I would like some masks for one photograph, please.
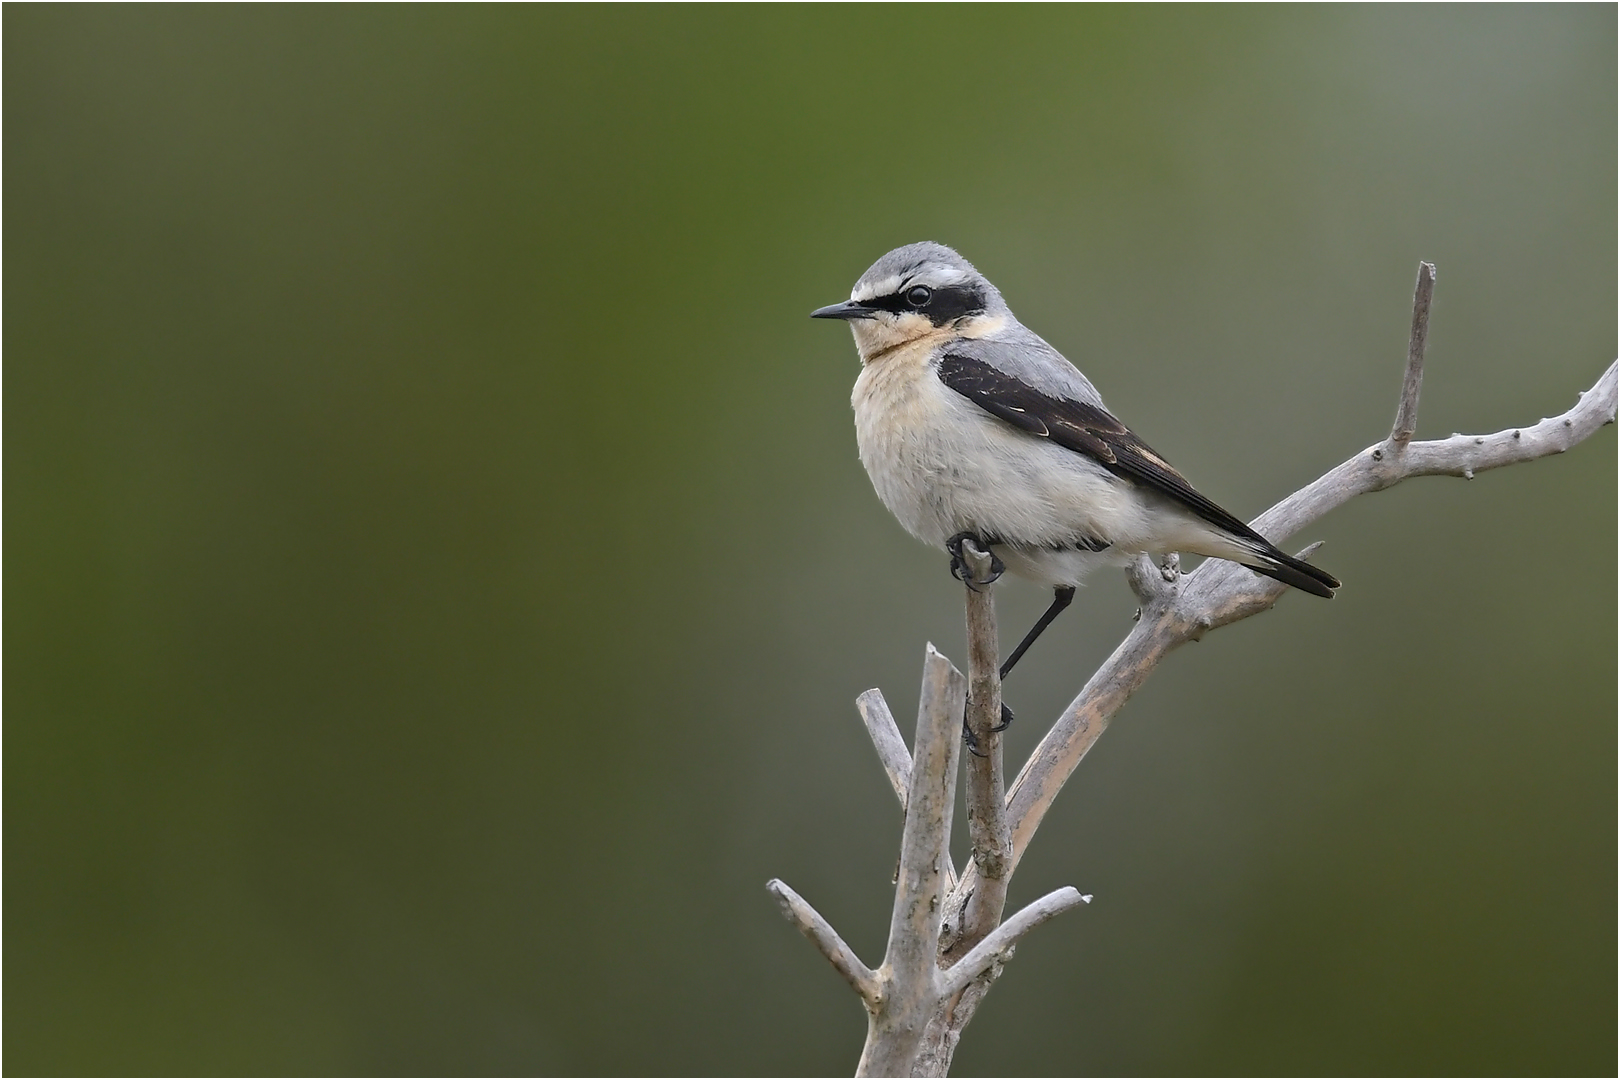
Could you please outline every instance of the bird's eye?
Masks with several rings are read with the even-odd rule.
[[[917,285],[906,291],[905,298],[908,304],[916,308],[921,308],[927,305],[932,296],[932,291],[927,286]]]

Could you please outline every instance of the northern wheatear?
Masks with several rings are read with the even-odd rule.
[[[1083,577],[1098,565],[1121,565],[1138,553],[1185,552],[1230,560],[1314,595],[1330,598],[1341,583],[1330,574],[1283,552],[1198,490],[1108,411],[1091,382],[1053,347],[1017,320],[994,285],[949,247],[924,241],[886,253],[856,282],[849,301],[815,310],[811,317],[848,321],[863,366],[852,393],[859,452],[879,497],[911,535],[952,555],[952,574],[962,576],[961,544],[967,537],[994,556],[992,581],[1005,569],[1054,589],[1051,606],[1000,667],[1003,678],[1070,600]]]

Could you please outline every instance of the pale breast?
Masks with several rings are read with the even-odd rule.
[[[861,458],[882,501],[910,533],[935,547],[964,530],[1028,545],[1069,546],[1082,537],[1107,540],[1140,532],[1138,500],[1131,497],[1130,487],[1087,458],[1012,428],[940,383],[931,363],[931,347],[891,353],[863,368],[852,397]]]
[[[938,384],[930,365],[928,347],[907,347],[864,366],[852,393],[859,455],[882,502],[911,534],[931,544],[940,545],[951,533],[940,533],[946,510],[940,494],[942,476],[950,467],[941,432],[950,419],[934,389]]]

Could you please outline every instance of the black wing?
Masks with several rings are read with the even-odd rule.
[[[1198,491],[1175,469],[1102,407],[1067,398],[1051,396],[983,361],[961,355],[946,354],[939,365],[939,376],[945,385],[996,416],[1029,433],[1096,460],[1117,475],[1139,482],[1166,494],[1218,528],[1270,548],[1270,544],[1239,519]]]
[[[1199,492],[1177,471],[1104,408],[1066,397],[1050,395],[983,361],[958,354],[946,354],[939,365],[939,377],[949,387],[997,417],[1034,436],[1048,439],[1070,450],[1092,458],[1117,475],[1148,486],[1172,498],[1214,526],[1253,546],[1255,558],[1240,560],[1251,569],[1318,596],[1331,597],[1341,583],[1329,573],[1277,549],[1245,523]]]

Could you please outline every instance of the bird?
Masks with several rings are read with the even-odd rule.
[[[848,301],[816,309],[810,318],[840,320],[850,325],[862,367],[852,394],[859,455],[879,498],[912,536],[951,555],[951,574],[973,586],[990,584],[1007,571],[1053,590],[1053,602],[1000,667],[1002,679],[1071,601],[1085,576],[1100,567],[1125,564],[1139,554],[1187,553],[1229,560],[1315,596],[1331,598],[1342,583],[1334,575],[1284,552],[1201,492],[1109,411],[1091,382],[1057,350],[1017,319],[996,287],[955,249],[923,241],[896,248],[879,258],[855,283]],[[988,580],[974,582],[961,548],[968,541],[993,556]]]

